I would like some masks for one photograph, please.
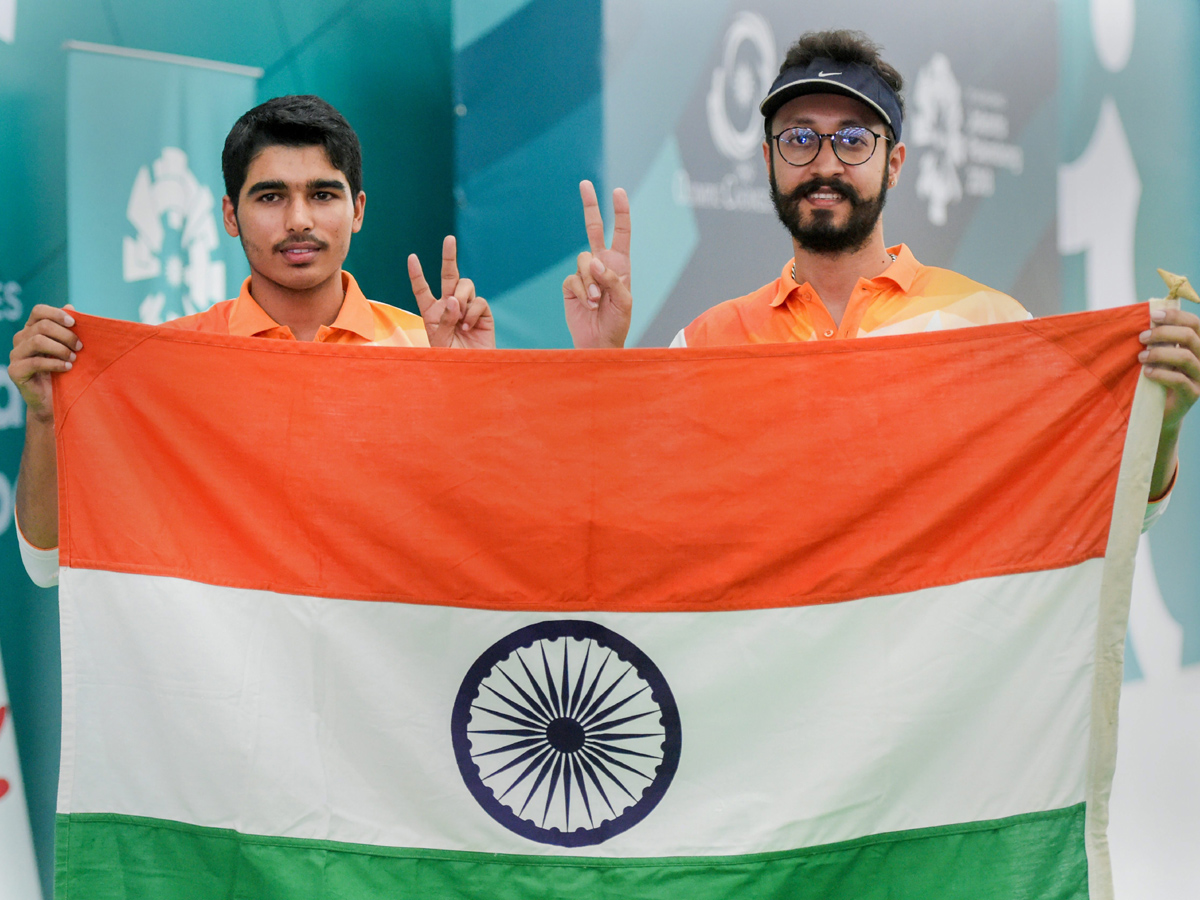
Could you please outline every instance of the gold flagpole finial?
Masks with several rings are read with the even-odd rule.
[[[1184,298],[1200,304],[1200,297],[1185,276],[1177,275],[1160,268],[1156,270],[1168,287],[1169,291],[1166,299]]]

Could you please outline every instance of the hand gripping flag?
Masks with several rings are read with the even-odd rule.
[[[79,316],[84,352],[57,384],[64,712],[57,865],[58,898],[561,898],[1108,898],[1111,893],[1105,830],[1132,563],[1162,414],[1162,391],[1139,378],[1137,335],[1149,322],[1146,305],[997,326],[849,342],[682,351],[462,351],[317,345],[195,334]]]

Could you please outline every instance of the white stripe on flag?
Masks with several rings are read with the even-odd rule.
[[[149,576],[64,569],[60,593],[64,639],[64,763],[58,811],[123,813],[264,834],[404,847],[538,854],[565,852],[518,836],[488,817],[465,787],[451,743],[451,712],[464,675],[487,648],[519,627],[557,618],[594,620],[631,641],[659,667],[678,702],[683,742],[678,771],[658,807],[631,830],[574,854],[630,857],[753,853],[819,845],[875,833],[997,818],[1064,807],[1084,800],[1096,611],[1103,561],[1095,560],[1065,569],[992,578],[893,596],[811,607],[724,613],[531,614],[286,596]]]

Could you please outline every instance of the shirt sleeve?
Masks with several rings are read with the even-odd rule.
[[[14,519],[21,558],[26,571],[31,580],[37,585],[44,588],[56,586],[59,582],[59,552],[57,547],[46,549],[36,548],[24,537],[14,513]]]
[[[1163,514],[1166,510],[1178,478],[1178,466],[1165,494],[1156,500],[1148,501],[1143,521],[1142,532],[1147,532]]]

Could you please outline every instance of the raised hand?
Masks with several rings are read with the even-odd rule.
[[[69,311],[72,307],[68,304],[64,309],[40,304],[34,306],[24,328],[14,335],[8,374],[26,404],[28,415],[37,421],[49,423],[53,421],[51,374],[69,370],[83,345],[71,329],[76,323]]]
[[[590,251],[579,254],[576,272],[563,282],[564,310],[568,327],[576,348],[623,347],[630,325],[632,310],[630,248],[631,227],[629,202],[625,191],[619,187],[613,192],[614,230],[611,249],[606,245],[603,222],[595,189],[590,181],[585,180],[579,184]]]
[[[414,295],[422,316],[431,347],[451,347],[485,349],[495,347],[495,324],[489,305],[482,297],[476,296],[474,283],[469,279],[460,278],[457,262],[456,238],[448,235],[443,242],[440,297],[434,296],[424,276],[418,257],[412,253],[408,258],[408,270]]]

